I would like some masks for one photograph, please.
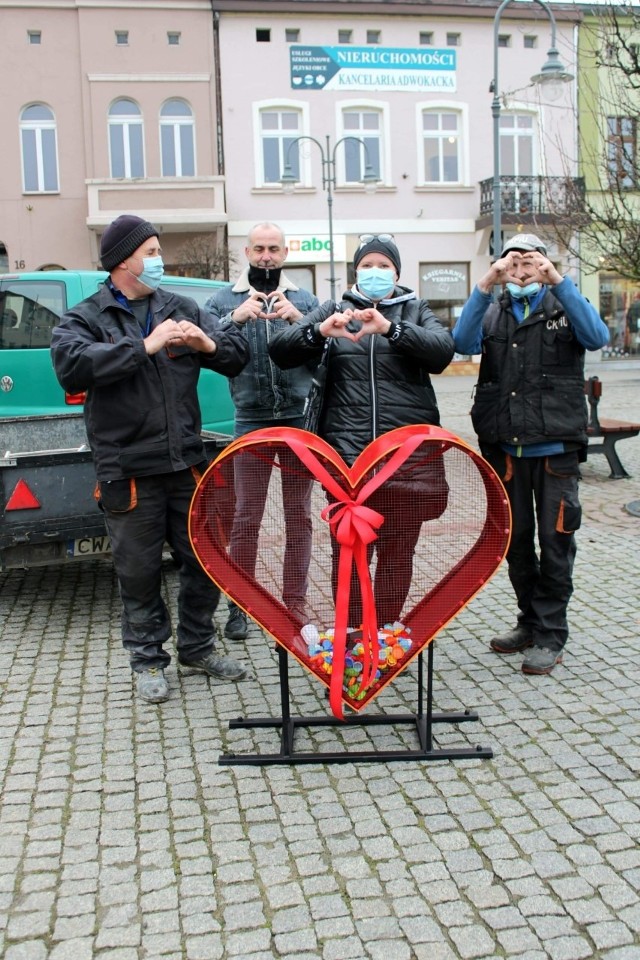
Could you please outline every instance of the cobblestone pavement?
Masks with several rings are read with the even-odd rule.
[[[234,686],[169,669],[173,698],[159,707],[136,702],[120,640],[117,588],[108,561],[0,575],[0,769],[0,954],[7,960],[213,960],[217,958],[309,960],[440,960],[478,958],[638,960],[640,954],[640,777],[639,639],[640,521],[623,508],[640,497],[640,437],[620,444],[620,455],[634,479],[610,481],[604,457],[591,457],[583,470],[584,523],[580,531],[568,653],[551,677],[527,678],[519,670],[520,658],[497,657],[486,648],[493,633],[513,624],[514,605],[504,569],[438,639],[435,654],[435,709],[477,708],[480,722],[436,729],[437,745],[480,744],[493,747],[494,759],[296,766],[219,766],[220,752],[277,751],[273,731],[228,730],[230,717],[280,714],[274,650],[257,629],[233,651],[252,661],[254,678]],[[595,368],[605,383],[601,415],[639,419],[640,364],[602,364]],[[307,733],[312,748],[401,746],[411,742],[405,730],[361,727]],[[441,377],[437,384],[444,426],[471,439],[468,416],[473,378]],[[323,715],[328,710],[320,687],[293,665],[292,696],[296,713]],[[376,709],[412,711],[415,704],[414,663],[376,700]],[[175,571],[167,565],[165,576],[168,601],[175,601]]]

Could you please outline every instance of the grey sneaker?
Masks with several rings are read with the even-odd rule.
[[[238,607],[234,605],[229,607],[229,616],[224,629],[224,635],[227,639],[236,640],[242,640],[247,638],[248,632],[247,615]]]
[[[543,675],[551,673],[556,664],[561,663],[563,658],[562,651],[548,649],[550,648],[534,646],[532,650],[528,653],[522,664],[522,671],[524,674]]]
[[[196,661],[188,661],[184,659],[179,655],[178,660],[181,666],[200,672],[219,679],[232,681],[244,678],[247,672],[245,667],[229,656],[222,656],[213,651],[206,656]]]
[[[512,654],[528,648],[533,645],[533,640],[531,632],[520,626],[518,626],[507,633],[503,635],[495,637],[490,641],[490,648],[495,652],[502,654]]]
[[[166,701],[169,697],[169,687],[164,675],[164,671],[159,668],[150,668],[150,669],[138,672],[135,672],[136,682],[136,689],[138,697],[143,700],[152,703],[158,703]]]

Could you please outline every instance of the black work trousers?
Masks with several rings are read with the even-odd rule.
[[[580,527],[581,509],[578,497],[579,464],[577,451],[542,457],[512,457],[499,449],[491,448],[482,452],[501,478],[509,498],[512,515],[512,536],[507,556],[509,575],[519,606],[518,624],[532,633],[534,645],[557,651],[563,649],[568,637],[567,608],[573,589],[572,574],[576,551],[575,532]],[[539,551],[536,550],[536,531]]]
[[[189,661],[199,660],[213,650],[214,629],[212,620],[219,598],[219,590],[203,570],[193,552],[188,535],[188,509],[200,473],[193,468],[178,472],[99,484],[101,501],[105,514],[122,602],[122,638],[134,671],[168,667],[171,657],[162,646],[172,633],[170,617],[161,593],[161,565],[164,542],[168,542],[179,564],[178,622],[176,632],[176,645],[179,655]]]

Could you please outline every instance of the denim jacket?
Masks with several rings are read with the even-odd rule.
[[[286,370],[280,369],[269,357],[268,344],[278,331],[291,326],[286,320],[260,320],[235,325],[230,314],[254,292],[248,282],[248,268],[246,268],[234,286],[221,288],[206,302],[205,308],[218,322],[221,330],[233,327],[241,330],[248,343],[250,359],[239,375],[229,379],[230,392],[234,404],[237,421],[268,421],[301,417],[317,360]],[[304,316],[320,304],[318,299],[310,293],[297,287],[281,273],[279,289]]]

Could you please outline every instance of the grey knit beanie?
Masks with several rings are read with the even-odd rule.
[[[146,239],[159,236],[159,231],[149,222],[137,216],[124,214],[120,216],[107,227],[101,237],[100,257],[103,268],[110,272],[119,264],[132,255],[135,251]]]

